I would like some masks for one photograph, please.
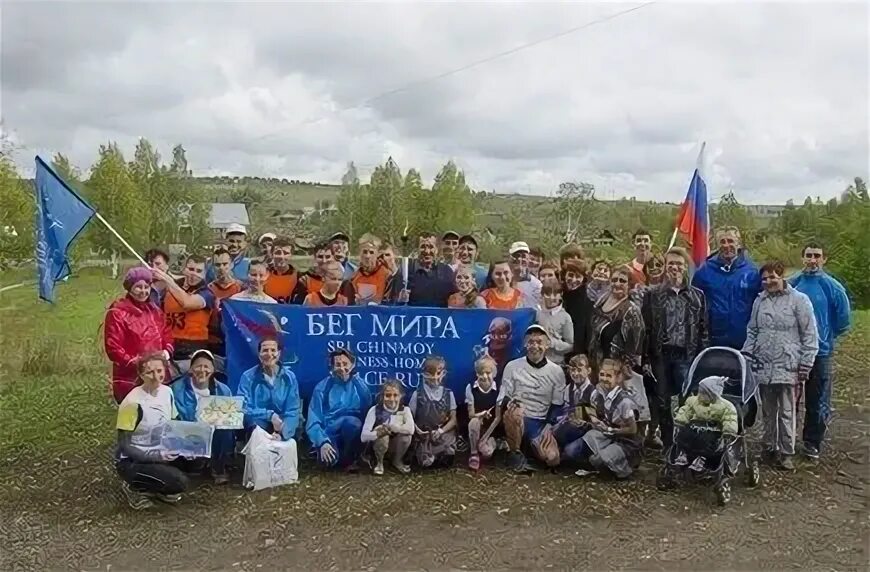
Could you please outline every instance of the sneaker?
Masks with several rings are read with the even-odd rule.
[[[509,454],[506,460],[506,464],[508,468],[516,471],[521,472],[525,470],[527,465],[525,457],[520,451],[514,451]]]
[[[791,455],[783,455],[780,459],[778,464],[780,468],[789,471],[795,471],[795,466]]]
[[[680,466],[684,466],[688,465],[688,459],[685,453],[686,452],[681,452],[678,456],[674,462],[675,465]]]
[[[474,454],[469,457],[468,464],[469,469],[475,471],[479,470],[480,466],[480,459],[479,455]]]
[[[404,474],[408,474],[411,472],[411,468],[409,465],[405,464],[400,461],[394,461],[393,466],[399,473]]]
[[[378,462],[373,470],[373,474],[377,476],[382,476],[384,473],[384,467],[382,462]]]
[[[704,458],[698,455],[690,466],[690,470],[697,472],[701,472],[705,470],[706,467]]]
[[[435,459],[434,455],[430,454],[425,454],[420,461],[421,466],[425,468],[431,467],[434,463]]]
[[[814,446],[805,444],[804,447],[804,455],[810,460],[814,461],[818,461],[820,456],[819,449]]]
[[[655,450],[659,450],[663,449],[663,442],[656,436],[652,436],[645,439],[644,446],[649,449]]]
[[[455,451],[461,453],[465,452],[469,450],[469,445],[465,438],[461,435],[456,437]]]
[[[138,491],[133,490],[131,486],[125,481],[123,481],[121,487],[130,507],[136,510],[141,510],[153,507],[154,505],[148,494]]]
[[[584,477],[596,475],[598,473],[595,471],[583,469],[578,469],[574,474],[578,477]]]
[[[509,446],[506,440],[504,439],[498,439],[496,442],[496,451],[509,451]]]
[[[162,494],[158,493],[153,496],[161,502],[168,504],[175,504],[179,503],[182,498],[182,494]]]

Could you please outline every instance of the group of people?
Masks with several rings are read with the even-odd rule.
[[[666,449],[673,443],[674,427],[704,416],[720,420],[724,432],[737,431],[719,379],[704,380],[698,396],[685,402],[683,390],[692,360],[707,346],[725,346],[744,351],[758,380],[764,425],[764,459],[782,468],[794,468],[798,400],[805,400],[803,453],[817,460],[831,412],[832,357],[835,340],[850,327],[850,306],[844,287],[824,271],[825,251],[817,242],[804,245],[802,271],[787,280],[782,263],[770,262],[758,268],[743,249],[739,230],[729,226],[716,233],[718,248],[691,276],[689,255],[679,246],[657,253],[649,232],[639,229],[634,235],[635,258],[624,264],[586,259],[580,245],[566,244],[553,261],[523,241],[512,243],[505,257],[485,265],[478,262],[478,242],[470,235],[425,233],[418,237],[416,258],[403,262],[394,246],[368,233],[358,240],[358,265],[349,260],[349,237],[339,232],[314,249],[312,267],[303,273],[292,266],[293,241],[270,233],[259,238],[260,257],[248,258],[246,228],[234,224],[210,260],[188,255],[179,280],[168,274],[169,257],[161,250],[148,251],[148,267],[132,268],[123,279],[127,295],[110,305],[105,324],[106,351],[113,365],[112,388],[119,405],[117,466],[132,506],[148,506],[153,498],[174,503],[185,489],[190,471],[210,470],[216,482],[227,482],[226,468],[235,446],[259,426],[275,439],[305,441],[321,466],[354,470],[366,459],[376,475],[384,472],[385,460],[400,473],[410,472],[409,460],[421,467],[450,466],[464,442],[469,446],[468,467],[476,471],[502,447],[509,467],[527,471],[530,457],[549,468],[568,464],[581,475],[604,471],[625,479],[637,468],[643,449]],[[215,378],[224,368],[225,353],[220,324],[220,303],[227,298],[260,302],[325,306],[365,304],[396,304],[463,309],[536,309],[536,322],[524,333],[525,356],[507,363],[501,371],[488,355],[478,360],[463,396],[465,408],[458,411],[456,395],[443,384],[450,363],[431,355],[422,363],[422,384],[407,400],[400,382],[386,380],[375,397],[354,370],[355,356],[343,349],[330,354],[330,372],[315,388],[305,412],[294,373],[280,361],[281,340],[266,337],[258,343],[259,364],[242,374],[236,393],[243,398],[245,417],[243,433],[215,430],[211,461],[205,464],[167,457],[149,441],[152,430],[169,419],[193,420],[198,396],[231,394],[229,388]]]

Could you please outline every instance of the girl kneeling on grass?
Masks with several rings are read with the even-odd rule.
[[[404,475],[410,472],[410,467],[403,462],[403,458],[411,443],[415,427],[413,417],[409,408],[401,404],[404,394],[401,383],[393,378],[383,381],[376,405],[369,409],[364,422],[361,434],[361,442],[366,443],[373,443],[373,450],[375,458],[375,465],[373,471],[374,475],[383,475],[384,471],[383,461],[386,454],[390,454],[394,468]]]
[[[165,452],[160,446],[160,427],[178,415],[175,407],[172,390],[163,384],[168,370],[168,364],[161,353],[152,353],[141,358],[137,365],[139,384],[127,394],[119,407],[116,426],[117,438],[116,470],[123,480],[122,487],[131,507],[138,510],[153,506],[152,499],[172,504],[179,502],[182,494],[189,486],[188,478],[180,469],[170,464],[177,459],[176,455]]]
[[[475,361],[476,380],[467,386],[465,396],[469,419],[468,429],[470,450],[468,465],[471,470],[479,470],[481,458],[485,461],[492,457],[496,449],[496,444],[493,433],[499,425],[501,420],[497,401],[498,391],[494,382],[497,366],[496,362],[489,355]]]
[[[577,476],[584,476],[605,470],[610,472],[619,479],[628,478],[639,464],[641,450],[636,419],[637,415],[637,407],[623,386],[624,380],[624,364],[620,359],[608,358],[602,361],[598,384],[591,400],[597,414],[590,418],[591,429],[583,435],[585,447],[585,460],[592,470],[581,469],[576,472]]]
[[[435,356],[430,356],[425,359],[422,368],[423,384],[412,395],[409,404],[416,426],[416,439],[415,452],[418,463],[425,468],[435,465],[444,466],[452,465],[456,450],[456,402],[452,391],[442,385],[446,374],[445,359]]]

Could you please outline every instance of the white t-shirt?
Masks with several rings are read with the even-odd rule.
[[[168,421],[177,417],[172,390],[166,384],[158,387],[156,395],[152,395],[139,386],[135,387],[125,398],[119,406],[116,428],[120,430],[132,431],[130,444],[142,451],[159,449],[162,430],[162,426]],[[137,423],[140,407],[142,412],[142,419]]]
[[[541,419],[545,419],[551,405],[559,405],[563,403],[562,396],[565,385],[565,376],[561,367],[548,360],[542,367],[535,367],[530,364],[525,356],[509,362],[504,369],[497,402],[501,403],[506,397],[518,400],[522,406],[526,417]]]

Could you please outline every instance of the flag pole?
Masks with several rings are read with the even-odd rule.
[[[668,249],[669,250],[674,247],[676,240],[679,228],[679,226],[676,226],[674,230],[669,244]]]
[[[143,265],[148,266],[147,262],[140,256],[137,252],[102,216],[98,211],[94,211],[94,216],[101,222],[105,225],[107,229],[117,237],[121,242]]]

